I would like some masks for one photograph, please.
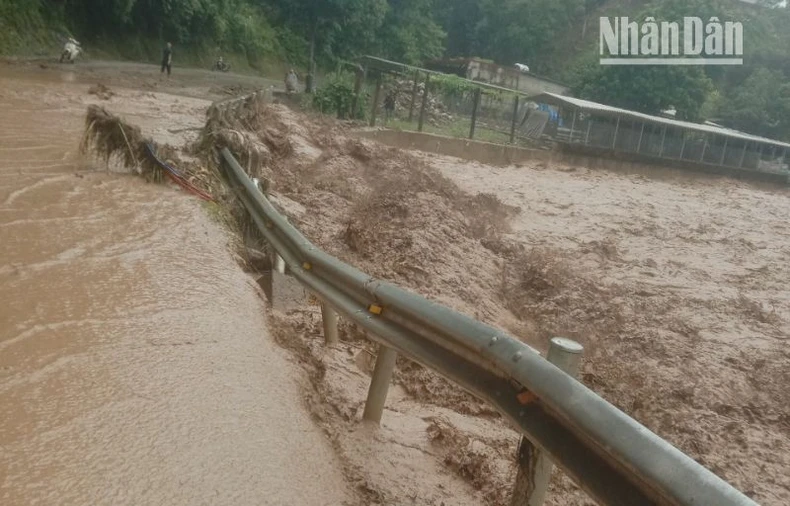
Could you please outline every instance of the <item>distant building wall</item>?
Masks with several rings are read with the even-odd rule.
[[[514,68],[508,68],[494,63],[476,59],[469,59],[466,68],[466,79],[480,81],[524,92],[530,94],[538,94],[544,92],[563,94],[567,93],[568,87],[562,84],[533,74],[523,73]]]

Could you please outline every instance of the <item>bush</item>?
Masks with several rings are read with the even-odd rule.
[[[354,96],[354,87],[355,77],[352,73],[340,71],[330,74],[326,76],[325,84],[315,92],[312,98],[312,107],[323,113],[336,113],[339,119],[344,119],[349,116]],[[363,90],[360,97],[356,112],[352,119],[364,119],[369,98],[367,92]]]

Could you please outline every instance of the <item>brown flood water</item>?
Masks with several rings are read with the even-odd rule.
[[[0,67],[0,414],[0,504],[343,504],[350,497],[333,452],[302,406],[296,369],[268,336],[262,303],[252,282],[238,269],[228,251],[226,238],[194,199],[166,187],[149,185],[136,178],[98,171],[78,155],[86,86],[69,81],[68,74],[14,75]]]

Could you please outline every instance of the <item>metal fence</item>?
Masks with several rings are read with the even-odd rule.
[[[374,420],[380,419],[397,352],[438,372],[492,406],[516,429],[599,503],[609,505],[754,506],[754,502],[718,477],[600,397],[520,341],[494,328],[383,281],[374,278],[330,256],[311,243],[276,210],[227,149],[222,149],[220,157],[227,183],[241,201],[276,254],[276,269],[288,272],[322,301],[325,331],[329,342],[336,338],[337,313],[368,331],[368,335],[380,345],[364,417]],[[239,107],[240,100],[234,100],[231,106]]]
[[[371,126],[382,124],[392,128],[417,131],[500,143],[531,144],[539,137],[524,129],[523,119],[527,111],[527,102],[525,94],[493,85],[459,78],[454,79],[465,86],[455,88],[442,85],[442,79],[449,77],[443,74],[366,56],[366,71],[358,76],[357,91],[366,89],[372,98],[368,118]]]

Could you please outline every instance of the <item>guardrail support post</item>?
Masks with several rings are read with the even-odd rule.
[[[338,313],[326,302],[322,302],[321,306],[323,327],[326,345],[331,346],[337,344],[339,340],[338,333]]]
[[[389,387],[396,361],[397,355],[396,351],[383,345],[379,345],[379,349],[371,383],[368,394],[363,416],[363,420],[380,424]]]
[[[551,461],[527,439],[522,437],[519,445],[517,459],[518,468],[516,482],[511,500],[511,506],[542,506],[551,477],[553,465]],[[556,337],[551,340],[547,360],[571,376],[577,376],[584,347],[574,341],[563,338]]]
[[[276,271],[281,274],[285,274],[285,269],[286,265],[284,260],[279,254],[275,253],[275,261],[274,266]]]

